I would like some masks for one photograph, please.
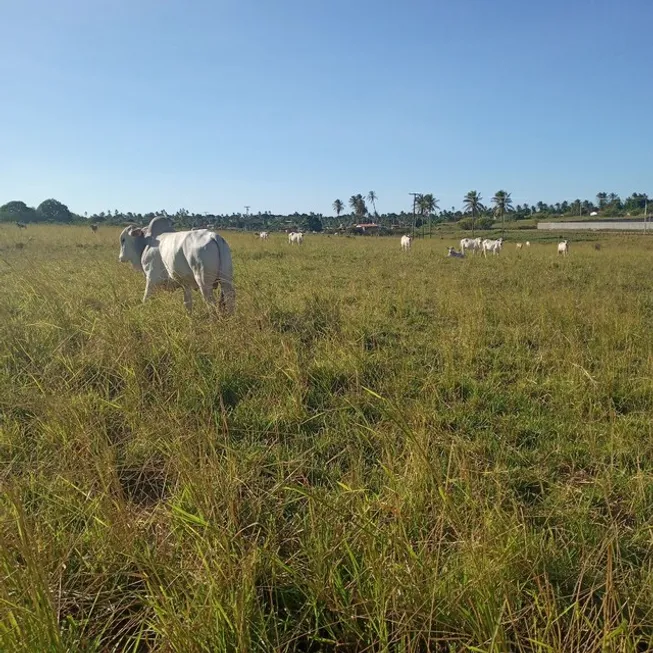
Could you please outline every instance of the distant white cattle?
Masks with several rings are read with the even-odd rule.
[[[96,224],[92,224],[91,223],[90,228],[94,233],[97,232],[98,226]]]
[[[517,250],[521,250],[523,248],[523,244],[521,243],[516,243],[516,248]]]
[[[530,247],[531,245],[529,241],[526,241],[525,245],[526,247]]]
[[[409,235],[403,235],[401,238],[401,247],[403,251],[407,251],[411,249],[412,243],[412,237]]]
[[[557,250],[558,254],[562,254],[563,256],[567,256],[568,254],[569,248],[569,244],[567,240],[566,240],[559,242]]]
[[[472,250],[475,256],[477,251],[482,251],[482,238],[463,238],[460,242],[460,247],[462,254],[467,250]]]
[[[464,258],[465,256],[464,251],[459,252],[457,251],[452,247],[448,247],[448,252],[447,256],[449,257],[460,258]]]
[[[486,239],[482,241],[482,250],[485,257],[487,257],[487,252],[491,252],[494,256],[495,255],[499,254],[502,248],[503,242],[503,238],[498,238],[500,239],[494,240]]]
[[[294,244],[301,245],[303,242],[303,233],[299,232],[290,232],[288,237],[288,241],[290,245]]]
[[[233,284],[233,269],[230,248],[221,236],[207,229],[175,232],[169,218],[159,217],[152,220],[146,229],[130,226],[124,229],[120,236],[119,262],[131,262],[134,268],[145,273],[146,284],[143,302],[147,300],[156,287],[168,288],[183,287],[184,303],[189,313],[192,308],[192,289],[199,289],[205,301],[211,305],[215,304],[213,289],[220,285],[220,307],[231,313],[235,310],[235,290]]]
[[[269,238],[269,233],[265,231],[261,232],[260,231],[259,237],[261,240],[265,240]]]

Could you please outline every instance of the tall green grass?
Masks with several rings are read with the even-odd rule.
[[[653,308],[653,241],[640,237],[606,237],[599,252],[590,243],[572,244],[569,259],[557,258],[554,244],[538,244],[518,254],[509,242],[500,258],[447,260],[445,240],[417,241],[406,256],[395,239],[307,237],[304,247],[289,247],[281,235],[261,243],[251,235],[226,233],[235,260],[238,309],[234,317],[214,319],[200,301],[189,318],[178,291],[140,305],[144,278],[118,262],[117,229],[33,227],[21,233],[9,225],[0,229],[0,645],[2,651],[464,651],[643,651],[653,647],[652,525],[653,521]]]

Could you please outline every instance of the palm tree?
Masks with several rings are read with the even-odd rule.
[[[504,221],[505,213],[512,210],[513,206],[512,205],[511,194],[503,190],[498,190],[492,199],[492,201],[495,205],[495,214],[501,219],[502,233],[505,231],[504,226]]]
[[[608,195],[608,199],[611,205],[613,205],[617,204],[620,200],[619,196],[615,193],[614,194],[613,192]]]
[[[361,194],[357,194],[351,196],[349,200],[350,207],[351,207],[356,217],[360,219],[360,218],[364,217],[367,212],[367,208],[365,204],[365,201]]]
[[[341,214],[345,207],[344,203],[340,199],[336,199],[333,203],[333,208],[336,213],[337,218],[339,219],[340,214]]]
[[[472,215],[472,236],[473,238],[475,233],[476,215],[483,209],[481,202],[482,198],[478,191],[472,190],[465,195],[463,201],[463,205],[466,211],[471,211]]]
[[[433,194],[430,193],[419,196],[417,199],[417,205],[422,217],[422,226],[424,223],[424,218],[428,216],[429,224],[429,237],[431,234],[431,217],[434,212],[439,209],[438,201]]]
[[[598,204],[598,208],[600,209],[604,208],[606,201],[607,197],[607,193],[603,192],[599,192],[596,196]]]
[[[378,198],[377,194],[372,190],[368,192],[367,199],[372,205],[374,210],[375,217],[379,217],[377,212],[375,203]]]

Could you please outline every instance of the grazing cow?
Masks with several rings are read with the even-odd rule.
[[[567,256],[569,249],[569,244],[567,240],[566,240],[559,242],[557,250],[558,254],[562,254],[563,256]]]
[[[27,227],[27,225],[21,222],[16,222],[16,226],[20,229],[26,229]]]
[[[521,243],[516,243],[516,248],[517,250],[521,250],[523,248],[523,244]]]
[[[412,237],[409,235],[403,235],[401,238],[401,245],[402,251],[409,251],[412,245]]]
[[[526,241],[525,245],[526,247],[530,247],[531,245],[529,241]]]
[[[231,314],[235,308],[235,290],[233,286],[233,270],[230,248],[221,236],[209,230],[196,230],[175,232],[168,218],[160,217],[152,220],[146,229],[130,226],[124,229],[120,236],[120,262],[131,262],[134,268],[145,272],[146,284],[143,302],[148,299],[156,287],[172,288],[182,286],[184,294],[184,303],[189,313],[192,308],[192,289],[199,288],[205,301],[211,305],[215,304],[213,290],[220,284],[220,307]]]
[[[260,231],[259,237],[261,240],[265,240],[269,238],[269,233],[265,231],[261,232]]]
[[[464,258],[465,256],[464,251],[459,252],[457,251],[452,247],[448,247],[448,252],[447,256],[449,257],[460,258]]]
[[[95,224],[91,224],[90,227],[91,230],[95,233],[97,232],[98,226]]]
[[[303,244],[304,234],[301,232],[290,232],[288,237],[288,241],[290,245],[295,244],[299,245]]]
[[[503,238],[498,238],[500,239],[494,240],[486,239],[482,241],[482,248],[484,256],[487,257],[487,252],[490,251],[494,255],[499,254],[502,248],[503,242]]]
[[[474,255],[475,255],[477,251],[482,251],[482,242],[481,238],[463,238],[460,242],[460,248],[463,253],[468,249],[473,251]]]

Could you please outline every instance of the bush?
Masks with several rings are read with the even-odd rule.
[[[494,219],[487,217],[480,217],[476,219],[476,229],[481,230],[488,230],[492,228],[494,223]],[[462,218],[458,223],[459,228],[465,230],[472,230],[472,218]]]

